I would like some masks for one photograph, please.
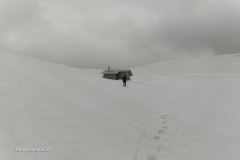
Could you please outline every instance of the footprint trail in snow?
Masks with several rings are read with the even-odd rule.
[[[135,150],[133,160],[155,160],[159,157],[158,156],[162,150],[166,149],[163,142],[167,141],[166,140],[165,136],[169,126],[167,125],[168,115],[164,114],[163,114],[159,112],[159,113],[150,114],[146,119],[146,125],[144,129],[143,130],[142,134],[139,135],[137,142],[137,146]]]

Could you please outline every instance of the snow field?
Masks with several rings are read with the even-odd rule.
[[[60,160],[71,159],[94,160],[121,160],[125,159],[136,160],[156,160],[161,159],[170,160],[174,159],[185,160],[227,160],[235,160],[240,158],[239,150],[240,146],[239,109],[240,99],[240,59],[238,54],[203,58],[185,59],[165,62],[131,69],[134,75],[126,88],[122,87],[122,82],[118,81],[103,79],[100,74],[101,70],[90,70],[73,68],[41,61],[22,55],[18,55],[1,51],[0,56],[0,110],[0,159],[10,160],[17,159],[53,159]],[[42,147],[51,148],[51,152],[15,152],[16,147]]]

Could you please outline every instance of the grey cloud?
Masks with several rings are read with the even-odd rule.
[[[115,68],[133,67],[157,62],[165,60],[194,56],[203,56],[207,55],[236,53],[240,52],[239,42],[240,40],[240,3],[236,0],[179,0],[175,1],[159,0],[140,0],[136,1],[118,0],[114,1],[106,0],[96,1],[98,0],[79,1],[71,0],[67,1],[51,0],[25,0],[20,2],[16,0],[9,1],[5,0],[0,0],[0,36],[0,46],[16,52],[21,52],[37,58],[76,67],[89,68],[104,68],[108,66]]]

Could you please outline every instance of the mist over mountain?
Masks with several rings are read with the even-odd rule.
[[[240,53],[240,34],[239,30],[240,26],[240,5],[238,0],[183,0],[177,1],[155,0],[144,1],[144,0],[133,1],[119,0],[112,1],[108,0],[91,0],[87,1],[83,0],[76,1],[70,0],[69,1],[27,0],[20,1],[16,0],[0,0],[0,46],[11,51],[18,53],[23,53],[44,60],[79,68],[105,68],[109,66],[116,68],[136,67],[168,60],[189,57],[194,57],[225,54]]]

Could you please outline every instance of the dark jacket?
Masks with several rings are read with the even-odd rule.
[[[127,81],[127,77],[125,76],[121,79],[125,82]]]

